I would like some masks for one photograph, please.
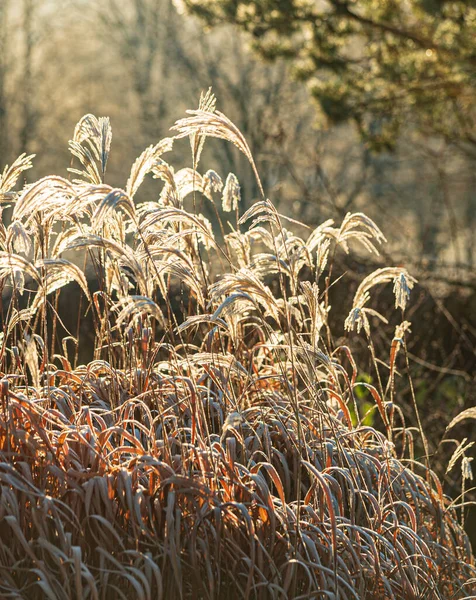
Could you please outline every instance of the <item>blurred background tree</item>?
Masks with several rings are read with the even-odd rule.
[[[251,34],[253,46],[266,59],[284,58],[292,62],[295,77],[307,82],[312,95],[318,101],[321,111],[333,122],[355,120],[364,139],[377,149],[393,149],[403,125],[409,121],[427,136],[436,134],[475,156],[476,150],[476,132],[474,126],[476,75],[476,9],[473,0],[256,0],[184,0],[187,7],[210,25],[232,23]]]
[[[221,0],[180,0],[190,13],[198,15],[208,26],[231,24],[248,33],[253,48],[266,60],[284,59],[291,65],[294,78],[306,83],[311,96],[317,101],[319,122],[330,126],[352,121],[357,128],[366,150],[380,151],[381,156],[366,161],[386,171],[382,181],[402,180],[401,158],[411,156],[416,173],[434,181],[430,204],[419,196],[418,175],[412,188],[416,195],[412,217],[417,227],[410,235],[420,239],[420,253],[431,270],[448,248],[452,263],[474,265],[474,235],[461,237],[461,222],[465,222],[472,232],[476,224],[474,192],[462,211],[460,201],[455,201],[453,174],[457,170],[461,184],[462,173],[473,169],[476,156],[476,9],[473,0]],[[381,195],[380,182],[372,188],[373,204]],[[408,210],[399,188],[399,207]],[[387,152],[393,153],[393,159],[385,160]],[[443,227],[447,234],[442,238]]]

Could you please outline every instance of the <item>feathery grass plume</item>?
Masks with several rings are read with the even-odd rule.
[[[449,461],[445,474],[450,473],[459,459],[465,456],[465,452],[473,446],[475,442],[467,442],[467,438],[465,438],[460,442],[459,442]]]
[[[234,144],[247,158],[253,170],[263,200],[265,195],[255,163],[249,147],[243,135],[240,131],[223,113],[216,111],[200,110],[188,110],[187,113],[193,116],[178,120],[171,129],[178,131],[176,138],[195,135],[214,137],[228,141]]]
[[[34,264],[26,258],[16,254],[2,251],[0,254],[0,280],[9,277],[14,279],[16,274],[26,275],[29,277],[40,287],[42,286],[42,278],[40,273]]]
[[[339,229],[336,234],[336,243],[342,246],[347,253],[348,251],[348,241],[353,238],[360,243],[370,252],[378,255],[379,253],[373,241],[374,240],[378,243],[386,242],[386,239],[375,223],[363,213],[347,213]]]
[[[195,266],[187,260],[183,260],[183,257],[171,256],[166,260],[161,262],[158,266],[158,275],[166,275],[176,277],[178,281],[188,286],[193,293],[200,307],[205,307],[205,297],[203,291],[203,278],[200,271],[193,267]]]
[[[147,174],[153,171],[160,161],[160,157],[165,153],[171,151],[173,147],[173,138],[165,138],[158,143],[158,144],[150,146],[144,150],[137,160],[133,164],[129,178],[126,185],[126,193],[132,198],[133,198],[144,179]]]
[[[354,297],[353,306],[345,322],[345,330],[352,331],[356,325],[358,333],[363,325],[368,335],[370,330],[367,315],[371,315],[377,317],[384,322],[386,322],[385,318],[375,310],[367,308],[366,305],[370,298],[370,289],[377,285],[393,281],[394,283],[394,292],[396,296],[396,308],[400,307],[404,310],[411,290],[416,280],[416,279],[409,275],[406,269],[399,267],[387,267],[378,269],[369,275],[362,281],[357,290]]]
[[[81,179],[75,179],[73,183],[82,183],[83,181],[98,185],[102,183],[102,177],[95,159],[99,159],[99,156],[90,149],[92,148],[83,145],[73,140],[69,141],[69,148],[71,153],[74,157],[78,158],[84,170],[73,168],[68,168],[68,171],[73,174],[78,175]]]
[[[27,255],[31,252],[32,244],[28,230],[24,226],[21,221],[15,220],[8,227],[6,231],[5,245],[9,252],[14,253],[22,253]]]
[[[236,210],[238,206],[241,199],[241,195],[240,186],[237,177],[233,173],[229,173],[226,180],[225,185],[223,189],[222,202],[222,210],[225,212],[230,212]]]
[[[73,155],[77,157],[86,170],[82,172],[74,169],[69,169],[71,172],[82,176],[92,183],[101,183],[104,179],[108,159],[112,141],[112,130],[108,116],[98,118],[91,114],[86,114],[78,123],[75,128],[73,138],[70,142],[70,149]],[[96,161],[100,161],[101,171],[100,176],[96,165]]]
[[[203,227],[207,232],[206,235],[200,232],[198,234],[195,239],[200,241],[208,251],[212,250],[217,248],[217,243],[214,235],[213,228],[211,221],[201,213],[197,214],[197,219],[202,223]]]
[[[236,272],[225,274],[220,280],[211,286],[210,291],[212,300],[218,301],[224,296],[228,296],[234,293],[244,293],[255,302],[264,308],[266,313],[273,317],[277,322],[279,319],[279,309],[276,300],[269,287],[262,283],[252,270],[243,268]]]
[[[223,188],[223,182],[219,175],[213,170],[208,170],[203,176],[202,180],[203,184],[203,193],[209,200],[213,201],[213,192],[221,192]]]
[[[312,259],[307,247],[303,239],[282,227],[279,233],[276,237],[277,254],[281,261],[286,265],[286,269],[290,275],[292,286],[298,281],[299,273],[306,266],[311,267],[312,263]]]
[[[129,216],[131,220],[135,220],[136,213],[134,204],[131,198],[122,189],[111,189],[111,191],[106,195],[97,207],[91,219],[92,222],[95,228],[98,232],[102,229],[110,211],[114,211],[120,208]]]
[[[395,277],[394,282],[394,286],[393,290],[395,295],[395,308],[400,308],[404,311],[406,307],[408,301],[410,297],[411,290],[412,290],[416,281],[413,277],[409,276],[408,272],[407,273],[404,269],[399,275]]]
[[[199,164],[206,137],[206,132],[202,133],[200,130],[190,134],[190,142],[192,153],[192,160],[195,170]],[[205,94],[201,93],[200,97],[198,110],[210,113],[214,113],[216,109],[216,98],[212,91],[211,86]]]
[[[473,475],[471,465],[470,463],[473,461],[473,457],[470,457],[464,456],[462,460],[462,467],[461,467],[463,478],[466,479],[473,480]]]
[[[14,308],[12,309],[8,323],[7,329],[3,339],[4,341],[8,340],[8,337],[13,331],[18,324],[24,321],[27,322],[31,320],[35,315],[36,311],[30,307],[27,309],[19,310],[19,311]],[[23,329],[26,330],[26,323],[23,323]]]
[[[239,225],[243,225],[247,221],[252,218],[254,219],[249,226],[249,230],[256,229],[260,223],[269,223],[274,226],[279,230],[281,226],[279,218],[279,214],[273,204],[267,198],[266,200],[255,202],[240,218],[238,222]],[[274,248],[274,242],[271,247]]]
[[[277,256],[269,253],[257,253],[253,255],[252,262],[249,269],[261,279],[268,274],[277,274],[284,270],[289,276],[290,274],[288,266],[285,262],[280,260]]]
[[[161,207],[172,206],[176,208],[182,208],[182,200],[176,187],[175,176],[174,169],[160,158],[152,169],[153,177],[155,179],[160,179],[165,183],[161,192],[158,203]]]
[[[188,227],[188,229],[201,235],[208,239],[211,243],[215,244],[214,238],[206,222],[198,215],[191,214],[185,210],[173,207],[167,207],[163,208],[159,208],[154,211],[147,213],[144,217],[140,225],[141,231],[145,234],[149,231],[153,230],[154,227],[158,226],[162,228],[164,223],[171,224],[180,224]]]
[[[309,236],[307,241],[307,245],[310,253],[311,253],[321,244],[328,238],[335,236],[336,229],[332,227],[334,224],[334,219],[328,219],[318,226],[314,230]]]
[[[180,197],[182,205],[186,196],[191,193],[196,192],[203,193],[203,180],[201,175],[193,169],[187,168],[179,170],[174,176],[175,186]]]
[[[239,375],[247,375],[247,372],[241,364],[236,359],[233,355],[227,354],[218,354],[203,352],[192,354],[189,355],[179,363],[179,366],[189,368],[195,365],[199,366],[204,365],[208,366],[211,365],[223,369],[228,373],[234,371]]]
[[[61,245],[56,247],[56,254],[60,255],[67,251],[80,249],[85,250],[93,248],[98,248],[106,250],[110,255],[113,260],[117,260],[120,268],[127,267],[129,276],[133,276],[135,283],[137,284],[143,295],[152,296],[154,285],[154,281],[148,279],[142,265],[138,260],[131,248],[122,245],[113,240],[98,235],[90,234],[84,235],[78,231],[69,236],[63,238]]]
[[[471,407],[459,413],[449,424],[446,429],[446,432],[462,421],[466,419],[476,419],[476,407]]]
[[[247,240],[250,247],[254,243],[263,244],[266,248],[271,249],[275,248],[274,238],[272,234],[266,229],[259,226],[255,226],[244,233],[245,239]]]
[[[78,283],[86,297],[90,300],[91,299],[87,281],[83,271],[76,265],[65,259],[40,259],[35,264],[35,268],[41,273],[42,285],[41,289],[36,295],[31,307],[34,310],[41,306],[46,296],[60,289],[72,281]]]
[[[390,375],[388,383],[389,387],[393,385],[393,377],[395,372],[395,368],[397,355],[401,347],[404,343],[404,336],[407,331],[410,332],[411,322],[404,320],[402,323],[396,326],[394,335],[390,351]]]
[[[35,156],[35,154],[29,155],[23,153],[13,162],[11,166],[5,166],[3,172],[0,176],[0,203],[12,197],[11,191],[15,186],[21,174],[32,167],[32,160]]]
[[[125,321],[129,327],[130,327],[142,319],[143,315],[149,315],[158,321],[163,324],[165,321],[164,316],[159,306],[146,296],[129,295],[119,300],[110,310],[119,312],[116,322],[116,327],[120,328]]]
[[[250,241],[251,237],[249,234],[250,232],[243,233],[239,231],[231,231],[233,232],[225,235],[225,242],[235,260],[235,262],[239,268],[245,267],[249,267],[251,262],[252,248]]]
[[[254,265],[253,269],[256,271],[258,253],[254,253],[254,246],[262,245],[271,250],[275,250],[275,246],[274,239],[271,233],[262,227],[257,227],[244,232],[234,230],[229,234],[225,234],[225,241],[230,250],[234,260],[234,264],[239,268],[246,267],[250,268],[253,256]]]
[[[41,211],[48,217],[56,214],[61,215],[67,213],[69,208],[69,204],[76,195],[76,191],[73,185],[67,180],[61,177],[55,176],[48,176],[39,180],[21,192],[13,210],[12,220],[25,220],[26,225],[32,222],[36,214]]]
[[[40,379],[39,358],[37,349],[36,336],[30,337],[26,332],[24,336],[25,342],[24,357],[27,368],[28,367],[31,377],[33,386],[39,389],[40,385]]]
[[[471,464],[473,457],[469,457],[465,454],[474,444],[474,442],[466,443],[468,438],[464,438],[457,446],[452,456],[451,457],[445,474],[448,474],[452,470],[459,459],[461,458],[461,476],[462,480],[461,489],[461,494],[458,500],[460,500],[459,505],[461,509],[461,524],[464,528],[465,518],[465,512],[466,504],[465,500],[467,491],[466,488],[466,480],[473,481],[473,474]]]
[[[301,284],[301,289],[303,294],[302,299],[302,303],[307,305],[309,313],[310,325],[309,330],[311,348],[317,348],[321,329],[322,329],[327,322],[327,314],[330,309],[325,307],[325,303],[321,301],[319,289],[318,285],[314,281],[312,284],[308,281],[303,281]]]
[[[315,261],[317,276],[318,277],[322,274],[325,269],[327,265],[329,256],[330,248],[330,239],[325,239],[318,242],[316,246],[316,252]]]
[[[385,242],[386,240],[379,228],[372,220],[362,213],[347,213],[339,228],[333,227],[334,221],[330,219],[324,222],[313,231],[309,237],[307,243],[310,252],[317,248],[319,244],[327,238],[333,239],[335,243],[341,246],[347,254],[349,251],[349,241],[353,239],[362,245],[370,252],[378,255],[379,253],[374,241],[379,244]]]

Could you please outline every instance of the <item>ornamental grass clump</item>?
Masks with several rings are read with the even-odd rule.
[[[206,598],[463,599],[476,593],[476,570],[468,539],[428,460],[415,458],[418,428],[407,425],[397,402],[396,379],[409,328],[403,314],[414,280],[402,267],[385,267],[364,279],[344,326],[367,337],[373,361],[372,328],[387,320],[369,305],[374,285],[393,285],[402,319],[386,359],[387,381],[362,382],[349,346],[337,345],[329,324],[329,286],[336,284],[346,293],[345,280],[332,282],[332,259],[339,247],[348,252],[355,243],[374,253],[384,238],[379,228],[363,214],[349,214],[340,226],[328,221],[313,231],[282,215],[265,196],[239,217],[240,188],[236,176],[198,170],[205,137],[220,137],[233,143],[248,157],[257,178],[258,174],[245,138],[216,107],[211,93],[201,98],[200,109],[175,125],[176,135],[146,149],[135,162],[124,190],[111,188],[104,180],[111,143],[110,121],[87,115],[77,125],[70,148],[79,165],[72,169],[73,178],[46,177],[17,192],[11,191],[33,157],[20,157],[0,178],[1,201],[13,204],[11,225],[0,225],[3,330],[0,336],[0,597],[13,599]],[[58,308],[59,296],[67,285],[77,285],[81,298],[76,331],[67,331]],[[193,168],[175,169],[163,158],[181,136],[191,139]],[[89,364],[78,364],[80,321],[91,312],[95,335]],[[140,186],[148,174],[159,180],[156,198],[140,198]],[[368,421],[357,392],[363,386],[372,398],[372,427]],[[86,273],[93,271],[99,288],[92,292]]]

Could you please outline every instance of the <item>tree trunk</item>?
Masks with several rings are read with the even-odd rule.
[[[4,0],[0,2],[0,170],[9,161],[8,135],[6,83],[8,47],[8,14],[9,0]]]
[[[23,122],[19,134],[20,152],[29,152],[32,139],[35,137],[36,117],[34,102],[35,95],[34,92],[33,70],[32,65],[34,45],[35,42],[33,25],[35,16],[35,0],[24,0],[23,5],[23,23],[24,45],[23,84]]]

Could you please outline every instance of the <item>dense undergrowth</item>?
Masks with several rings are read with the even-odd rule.
[[[0,185],[3,201],[13,203],[12,223],[0,228],[3,329],[1,336],[0,482],[0,597],[5,598],[265,598],[395,598],[462,599],[476,593],[476,570],[468,539],[428,460],[415,458],[415,443],[427,446],[417,411],[410,425],[402,417],[395,385],[400,363],[404,366],[409,325],[403,315],[414,280],[403,268],[383,267],[363,279],[356,293],[345,328],[366,338],[372,361],[386,361],[386,377],[372,384],[362,381],[348,346],[336,346],[329,324],[329,288],[338,285],[346,293],[345,279],[332,279],[333,255],[356,244],[373,253],[384,238],[378,227],[363,214],[348,214],[340,226],[328,221],[302,238],[292,231],[304,228],[279,214],[265,196],[240,217],[240,188],[232,173],[224,181],[214,171],[199,172],[200,155],[206,136],[228,140],[247,156],[259,182],[249,147],[236,127],[216,110],[213,95],[206,94],[197,110],[175,125],[175,136],[145,150],[135,163],[124,190],[111,188],[103,181],[112,138],[109,121],[88,115],[79,122],[69,147],[80,164],[72,180],[51,176],[12,192],[31,157],[22,157],[3,174]],[[385,319],[368,306],[372,287],[392,284],[401,318],[386,357],[375,356],[371,329],[385,326]],[[61,288],[74,282],[82,288],[77,331],[66,332],[57,307]],[[93,361],[77,365],[80,320],[89,310],[94,320]],[[180,137],[190,137],[193,167],[175,171],[162,157]],[[160,181],[157,201],[134,200],[143,180],[149,173]],[[453,457],[471,475],[464,444]],[[99,289],[91,292],[84,272],[93,269]],[[372,402],[362,405],[358,391],[364,389]],[[204,204],[211,220],[199,213]]]

